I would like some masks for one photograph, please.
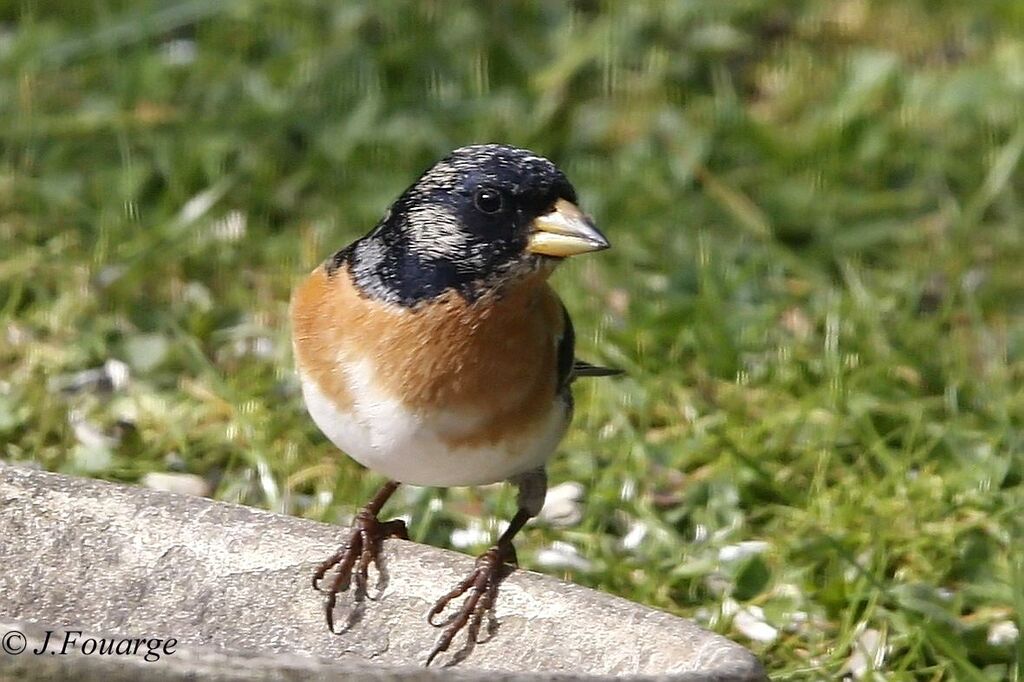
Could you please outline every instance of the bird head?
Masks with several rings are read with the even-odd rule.
[[[532,272],[549,272],[562,258],[608,248],[609,242],[578,207],[575,189],[562,172],[550,161],[527,150],[503,145],[489,144],[458,148],[432,166],[395,201],[375,229],[354,247],[357,257],[350,260],[356,282],[372,288],[375,294],[410,304],[454,289],[470,299]]]

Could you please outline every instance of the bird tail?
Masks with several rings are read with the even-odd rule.
[[[595,365],[579,359],[575,359],[573,364],[572,373],[574,378],[583,377],[593,377],[616,376],[624,374],[623,370],[615,368],[611,368]]]

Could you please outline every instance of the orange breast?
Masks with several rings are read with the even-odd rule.
[[[556,399],[557,343],[562,334],[563,320],[560,301],[541,273],[511,285],[500,295],[487,295],[470,304],[453,292],[411,309],[374,301],[360,295],[343,266],[330,278],[320,266],[295,291],[291,310],[296,361],[301,371],[344,411],[353,404],[345,369],[355,363],[369,362],[378,388],[416,413],[441,410],[482,414],[473,429],[449,441],[452,447],[493,443],[517,436],[545,419]]]

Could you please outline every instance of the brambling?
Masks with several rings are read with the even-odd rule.
[[[357,599],[366,593],[369,565],[376,563],[384,537],[408,538],[403,520],[379,521],[380,509],[401,483],[424,486],[471,486],[509,480],[518,486],[518,511],[495,545],[480,556],[472,573],[436,603],[427,616],[431,625],[445,626],[427,660],[427,666],[467,625],[468,647],[474,644],[483,619],[495,602],[499,583],[517,561],[511,539],[542,507],[547,486],[545,464],[566,431],[574,408],[570,387],[575,378],[619,373],[574,359],[574,329],[565,307],[547,282],[552,270],[566,257],[609,248],[609,243],[577,206],[575,188],[552,162],[525,149],[491,144],[459,148],[430,168],[394,202],[374,229],[318,266],[295,290],[291,310],[294,350],[306,407],[318,427],[341,451],[390,480],[355,517],[350,539],[316,569],[312,585],[326,594],[326,619],[332,632],[336,597],[355,583]],[[446,624],[433,622],[452,600],[468,593],[461,607]],[[338,570],[321,589],[326,574],[336,566]]]

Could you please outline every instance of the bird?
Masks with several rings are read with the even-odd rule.
[[[568,311],[547,280],[558,264],[568,257],[607,249],[611,244],[578,205],[576,189],[553,162],[529,150],[501,144],[476,144],[456,149],[430,167],[397,198],[370,232],[336,252],[294,288],[290,310],[294,354],[304,402],[313,422],[336,447],[363,466],[387,478],[387,482],[354,517],[350,538],[314,570],[313,587],[324,593],[327,627],[333,632],[337,596],[353,587],[357,595],[366,593],[369,567],[376,566],[385,538],[409,539],[403,519],[381,521],[380,510],[400,485],[440,487],[473,486],[507,481],[517,486],[517,511],[497,541],[478,558],[471,573],[429,609],[427,622],[442,629],[425,663],[429,666],[465,627],[468,647],[474,646],[483,620],[495,604],[501,580],[519,564],[512,539],[542,507],[547,487],[545,467],[567,430],[573,412],[572,383],[579,377],[616,375],[619,371],[575,359],[575,332]],[[444,622],[435,621],[462,594],[463,604]]]

